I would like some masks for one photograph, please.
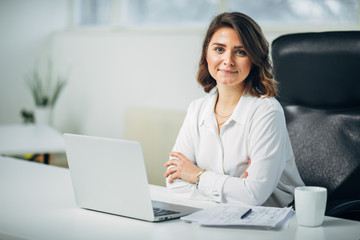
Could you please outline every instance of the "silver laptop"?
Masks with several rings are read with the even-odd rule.
[[[148,221],[161,221],[181,217],[199,210],[196,208],[155,201],[151,201],[150,193],[142,150],[140,142],[70,134],[65,133],[64,136],[66,153],[70,171],[76,203],[79,207]]]

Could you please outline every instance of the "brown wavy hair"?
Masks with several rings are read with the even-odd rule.
[[[245,14],[238,12],[226,12],[215,17],[208,28],[205,38],[203,42],[201,58],[199,64],[199,69],[197,75],[197,82],[203,87],[205,92],[209,93],[217,84],[215,79],[210,75],[206,58],[209,43],[214,33],[219,29],[223,27],[230,27],[236,31],[249,57],[252,64],[251,70],[244,83],[245,85],[244,94],[248,93],[253,96],[259,97],[264,94],[266,98],[276,96],[278,92],[277,83],[274,78],[272,72],[272,66],[269,57],[269,45],[263,34],[261,29],[255,21]]]

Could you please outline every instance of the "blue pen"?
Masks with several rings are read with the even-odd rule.
[[[241,217],[241,219],[244,219],[245,218],[251,213],[252,209],[250,209],[244,213]]]

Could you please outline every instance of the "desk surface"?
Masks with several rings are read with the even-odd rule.
[[[158,223],[152,223],[78,208],[75,203],[70,176],[68,169],[19,160],[10,158],[0,157],[0,239],[140,239],[172,239],[208,239],[224,240],[231,239],[254,239],[259,240],[284,239],[319,240],[323,239],[360,240],[360,222],[345,220],[326,216],[322,227],[313,228],[297,226],[296,217],[292,217],[289,228],[278,230],[263,230],[244,228],[223,228],[201,227],[197,225],[183,222],[179,219]],[[197,207],[208,207],[214,204],[209,202],[197,202],[178,199],[167,194],[164,187],[150,185],[152,195],[155,199],[184,204]]]
[[[19,154],[34,153],[61,153],[65,152],[64,142],[62,134],[53,128],[49,126],[45,125],[29,124],[11,124],[9,125],[4,125],[0,126],[0,154],[13,155]]]

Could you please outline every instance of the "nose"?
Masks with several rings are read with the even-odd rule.
[[[235,64],[235,62],[234,62],[232,53],[226,53],[228,54],[224,54],[224,58],[223,63],[225,66],[234,66]]]

